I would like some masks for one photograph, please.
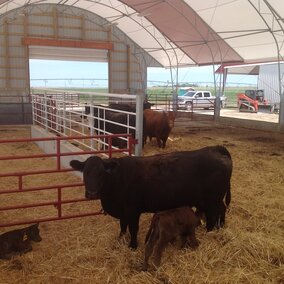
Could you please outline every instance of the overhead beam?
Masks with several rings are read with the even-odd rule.
[[[28,37],[24,37],[23,39],[22,37],[22,44],[25,45],[46,46],[64,47],[81,48],[100,49],[113,50],[113,43],[109,42],[92,41],[80,40],[67,40],[49,39],[45,39]]]

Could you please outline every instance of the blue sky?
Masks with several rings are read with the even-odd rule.
[[[53,86],[80,87],[103,87],[107,86],[108,69],[106,63],[81,62],[77,61],[73,62],[69,61],[47,60],[30,60],[30,70],[31,86],[44,86],[49,87]],[[212,66],[208,66],[202,67],[179,68],[179,82],[184,82],[208,84],[214,83]],[[152,81],[152,84],[165,84],[171,81],[170,71],[168,69],[160,68],[148,68],[148,81]],[[256,76],[240,75],[229,75],[227,81],[228,83],[237,84],[256,84],[257,80]]]

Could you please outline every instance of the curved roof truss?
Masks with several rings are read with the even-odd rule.
[[[71,6],[87,10],[100,16],[105,19],[107,25],[114,25],[123,32],[164,67],[178,67],[194,65],[207,65],[219,63],[250,63],[262,61],[282,60],[284,56],[284,1],[274,0],[209,0],[205,1],[187,0],[126,0],[120,1],[114,0],[0,0],[0,17],[5,17],[6,13],[12,10],[38,4],[51,4],[66,5],[66,9]]]

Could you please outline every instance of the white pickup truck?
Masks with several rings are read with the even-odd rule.
[[[184,109],[191,110],[195,108],[203,108],[205,109],[214,108],[215,104],[216,97],[212,95],[210,91],[189,91],[182,96],[178,96],[178,100],[177,105],[178,105],[178,109]],[[221,96],[223,97],[220,97],[220,107],[223,108],[225,107],[227,98],[225,96]]]

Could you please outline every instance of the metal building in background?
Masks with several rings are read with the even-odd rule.
[[[270,103],[274,103],[279,104],[280,102],[279,86],[279,82],[278,65],[274,63],[275,64],[270,64],[260,65],[259,68],[258,85],[258,89],[260,89],[264,90],[264,96]],[[284,75],[284,63],[280,64],[280,69],[282,81],[283,83]]]

